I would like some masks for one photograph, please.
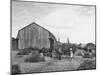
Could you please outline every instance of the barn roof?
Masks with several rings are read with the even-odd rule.
[[[55,36],[48,30],[38,24],[34,22],[32,22],[32,23],[24,27],[18,31],[18,34],[19,34],[20,31],[32,25],[36,25],[40,27],[49,32],[50,36],[49,34],[50,37],[54,37],[55,41],[56,40]],[[17,38],[18,36],[17,34]]]

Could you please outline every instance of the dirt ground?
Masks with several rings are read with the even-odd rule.
[[[16,64],[20,65],[21,71],[21,73],[29,73],[44,72],[59,71],[63,71],[76,70],[82,62],[85,62],[83,61],[87,59],[75,56],[74,58],[65,57],[61,59],[63,60],[59,60],[54,58],[46,57],[45,55],[45,62],[40,62],[34,63],[26,62],[28,63],[24,62],[24,61],[27,56],[21,57],[16,57],[16,55],[18,52],[17,51],[13,51],[12,54],[12,64]]]

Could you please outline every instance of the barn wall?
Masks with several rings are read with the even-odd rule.
[[[11,44],[12,50],[14,50],[18,49],[18,44],[17,39],[13,38],[12,39]]]
[[[49,39],[51,36],[50,36],[50,33],[46,30],[45,29],[37,25],[33,24],[20,30],[18,34],[18,38],[19,40],[18,40],[18,47],[19,47],[19,49],[29,48],[32,47],[32,48],[37,47],[38,48],[41,49],[41,48],[50,48],[50,40]],[[54,43],[56,43],[54,38]],[[56,45],[54,44],[54,45]]]
[[[50,48],[50,46],[49,35],[48,31],[44,30],[44,29],[39,27],[39,37],[40,43],[39,41],[40,45],[40,48]]]

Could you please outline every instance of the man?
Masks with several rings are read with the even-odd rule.
[[[56,49],[56,52],[58,56],[58,59],[61,60],[61,48],[57,48],[59,49]]]
[[[59,46],[59,60],[61,60],[61,48]]]

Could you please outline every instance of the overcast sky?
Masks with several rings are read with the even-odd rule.
[[[82,43],[95,42],[95,7],[93,6],[85,6],[75,5],[52,4],[44,3],[28,2],[17,2],[13,1],[12,4],[12,37],[16,37],[18,32],[18,30],[19,30],[24,27],[28,25],[33,22],[35,22],[43,27],[47,29],[54,34],[54,35],[57,39],[60,38],[60,41],[63,42],[67,42],[67,37],[69,37],[70,42],[75,43]]]

